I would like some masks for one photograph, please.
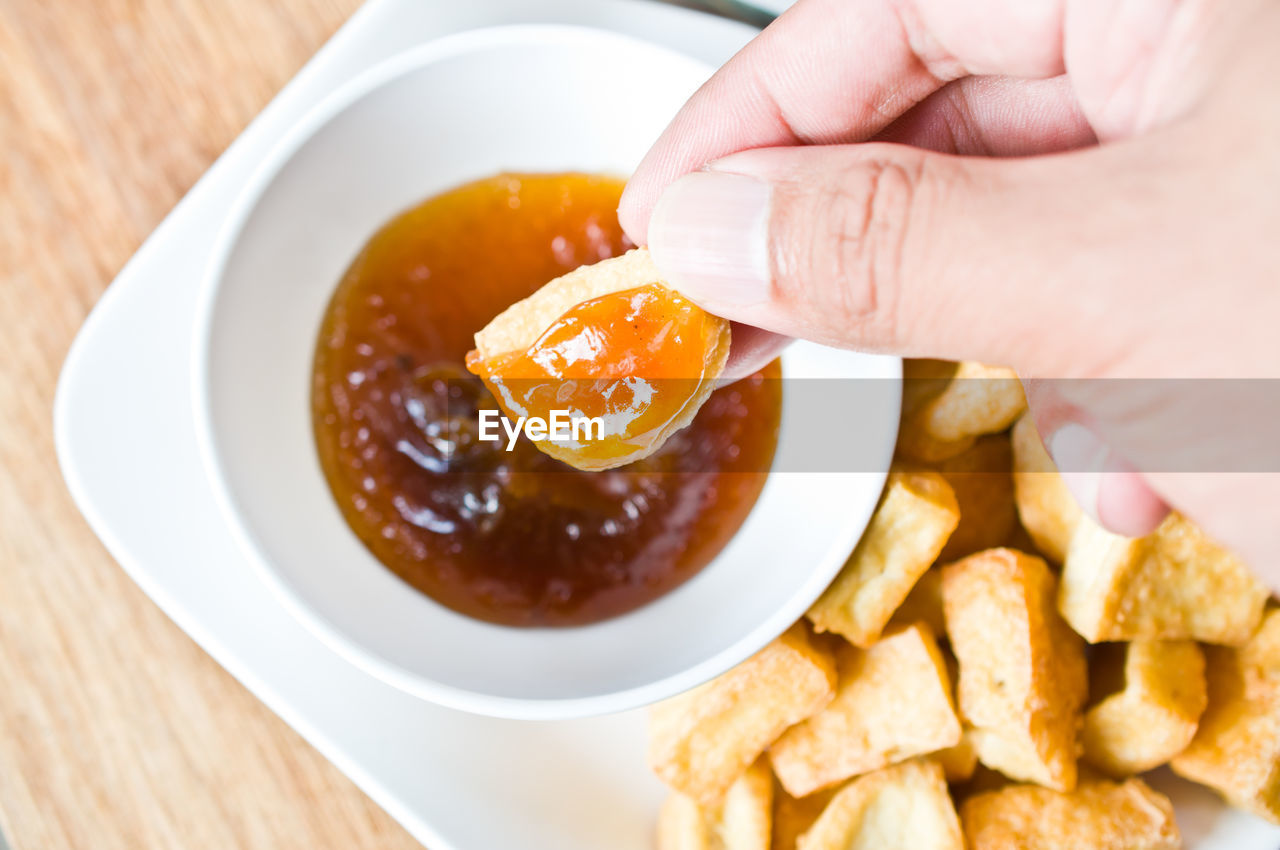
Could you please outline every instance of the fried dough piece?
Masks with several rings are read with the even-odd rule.
[[[729,789],[720,803],[706,808],[684,795],[674,791],[664,803],[659,814],[657,832],[657,850],[770,850],[771,842],[774,781],[764,758],[756,761]]]
[[[1032,785],[1015,785],[970,797],[960,806],[960,817],[970,850],[1165,850],[1176,850],[1182,846],[1171,802],[1137,778],[1121,783],[1099,780],[1083,780],[1074,791],[1066,793]]]
[[[815,823],[797,842],[797,850],[942,850],[964,850],[964,841],[956,811],[949,795],[942,768],[934,761],[916,759],[853,779],[835,795]]]
[[[1013,458],[1013,479],[1017,511],[1022,524],[1039,550],[1053,562],[1060,564],[1065,560],[1072,536],[1083,515],[1081,510],[1042,443],[1031,416],[1027,414],[1020,418],[1011,431]]]
[[[1109,532],[1088,519],[1078,523],[1062,571],[1059,608],[1072,627],[1090,642],[1145,639],[1190,640],[1237,646],[1247,641],[1259,623],[1269,591],[1237,557],[1212,541],[1184,517],[1172,513],[1153,533],[1141,538],[1128,538]]]
[[[703,805],[715,805],[752,762],[789,727],[827,706],[835,694],[836,672],[831,652],[810,636],[804,625],[798,623],[751,658],[712,681],[651,708],[648,756],[652,769],[672,788]]]
[[[552,410],[573,411],[574,415],[600,418],[603,436],[545,439],[535,442],[540,450],[582,470],[607,469],[635,461],[654,453],[670,435],[688,425],[715,388],[727,359],[731,341],[730,322],[707,313],[666,287],[647,249],[634,249],[624,255],[570,271],[504,311],[475,335],[476,349],[467,356],[467,368],[482,377],[509,418],[538,416],[549,421]]]
[[[1012,451],[1009,438],[1002,433],[980,437],[973,447],[959,455],[939,463],[936,468],[952,487],[960,510],[960,520],[938,557],[938,561],[945,563],[976,552],[1003,545],[1013,532],[1017,521],[1012,472]]]
[[[1014,778],[1065,791],[1075,787],[1080,708],[1088,690],[1082,640],[1067,627],[1054,607],[1055,579],[1043,559],[1012,550],[996,549],[976,554],[943,568],[942,577],[944,606],[951,647],[959,663],[958,706],[981,762]]]
[[[1208,705],[1191,744],[1172,760],[1172,768],[1178,774],[1216,790],[1232,804],[1280,825],[1280,609],[1269,609],[1259,630],[1246,645],[1238,649],[1206,647]]]
[[[1005,430],[1027,407],[1021,383],[1011,369],[970,362],[947,364],[940,361],[916,361],[906,362],[903,418],[898,440],[898,450],[904,457],[927,463],[934,463],[961,454],[973,445],[976,437]]]
[[[861,540],[837,577],[806,614],[818,632],[836,632],[863,649],[873,644],[915,583],[934,561],[961,517],[952,489],[941,474],[933,472],[892,472],[889,477],[884,495]]]
[[[1123,689],[1104,698],[1086,712],[1083,730],[1084,757],[1092,766],[1116,779],[1149,770],[1168,761],[1190,744],[1207,702],[1204,654],[1195,641],[1142,641],[1121,645],[1107,645],[1107,652],[1091,661],[1091,675],[1095,680],[1115,675],[1108,667],[1122,665]]]
[[[853,776],[958,744],[961,734],[944,661],[929,628],[920,622],[890,634],[865,651],[846,645],[837,654],[839,677],[836,697],[821,711],[787,731],[769,750],[774,772],[788,793],[799,798]]]

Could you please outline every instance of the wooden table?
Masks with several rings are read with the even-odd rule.
[[[148,600],[111,559],[76,511],[59,475],[50,432],[55,380],[71,339],[105,286],[153,228],[233,138],[357,6],[356,0],[0,0],[0,826],[14,850],[102,850],[279,848],[396,850],[418,846],[403,830],[199,649]]]

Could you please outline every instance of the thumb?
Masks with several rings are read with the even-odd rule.
[[[648,230],[652,255],[673,286],[714,313],[771,331],[835,346],[1007,364],[1037,372],[1058,372],[1064,363],[1080,367],[1078,348],[1055,352],[1053,339],[1078,340],[1099,301],[1081,288],[1108,286],[1098,271],[1096,250],[1088,269],[1080,266],[1082,227],[1098,233],[1100,244],[1115,245],[1115,232],[1097,218],[1113,196],[1106,173],[1119,170],[1101,150],[1015,160],[964,158],[885,143],[846,146],[774,148],[738,153],[671,183],[656,205]]]

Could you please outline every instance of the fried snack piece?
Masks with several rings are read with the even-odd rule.
[[[866,651],[846,645],[837,654],[839,677],[836,696],[825,709],[787,731],[769,750],[774,771],[787,793],[800,798],[850,777],[869,772],[916,756],[953,746],[960,741],[961,728],[954,709],[952,693],[943,658],[928,627],[921,622],[890,634]]]
[[[810,609],[807,616],[818,632],[836,632],[858,646],[866,648],[875,642],[895,611],[907,596],[912,587],[935,559],[959,521],[960,513],[953,491],[941,474],[932,472],[892,472],[880,503],[858,545],[837,577]]]
[[[916,759],[853,779],[836,794],[815,823],[797,842],[797,850],[890,850],[964,850],[964,841],[956,811],[949,795],[942,769],[936,762]]]
[[[771,841],[774,781],[766,762],[762,757],[732,784],[720,803],[706,808],[685,795],[675,792],[668,796],[659,813],[657,829],[657,850],[770,850]]]
[[[1017,511],[1021,522],[1040,551],[1051,560],[1060,565],[1064,560],[1073,534],[1083,515],[1081,510],[1042,443],[1031,416],[1027,414],[1020,418],[1011,431],[1013,458],[1013,479]]]
[[[1248,810],[1274,823],[1280,823],[1280,609],[1270,609],[1254,637],[1242,648],[1207,647],[1208,705],[1192,743],[1171,761],[1174,772],[1214,789],[1233,805]]]
[[[951,485],[960,509],[960,521],[938,557],[939,562],[946,563],[972,553],[1003,545],[1013,532],[1017,521],[1012,471],[1012,451],[1009,438],[1001,433],[980,437],[973,447],[961,454],[937,464],[937,469]]]
[[[650,713],[648,758],[652,768],[670,787],[704,805],[715,805],[746,768],[789,727],[822,709],[835,695],[836,671],[831,652],[812,637],[800,622],[752,657],[713,681],[654,706]]]
[[[1146,771],[1166,762],[1185,748],[1192,739],[1207,702],[1204,654],[1195,641],[1157,641],[1141,640],[1122,645],[1106,645],[1106,652],[1091,660],[1090,673],[1095,681],[1116,676],[1112,666],[1122,666],[1123,689],[1104,698],[1086,712],[1083,730],[1084,757],[1092,766],[1109,775],[1118,778]]]
[[[904,396],[903,417],[898,440],[898,451],[905,457],[930,464],[956,456],[969,449],[977,436],[1004,431],[1027,408],[1021,382],[1010,368],[988,366],[973,362],[946,364],[939,361],[907,361],[904,374],[907,380]]]
[[[1129,538],[1111,533],[1088,519],[1080,522],[1073,536],[1062,572],[1059,608],[1073,628],[1090,642],[1145,639],[1192,639],[1215,644],[1239,645],[1247,641],[1258,625],[1269,591],[1238,558],[1209,539],[1184,517],[1172,513],[1154,532],[1143,538]]]
[[[606,469],[638,460],[656,451],[672,433],[688,425],[714,389],[730,351],[729,321],[713,316],[666,287],[647,250],[637,248],[624,255],[575,270],[551,282],[497,316],[475,336],[476,349],[467,356],[467,368],[483,379],[507,416],[551,419],[551,411],[572,411],[574,416],[600,418],[600,429],[562,439],[554,436],[535,442],[539,450],[583,470]]]
[[[1055,579],[1043,559],[1012,550],[995,548],[943,567],[942,578],[945,615],[952,650],[959,661],[958,706],[981,762],[1014,778],[1065,791],[1075,787],[1080,708],[1088,690],[1082,640],[1067,627],[1054,607]]]
[[[809,829],[821,814],[839,788],[834,787],[799,798],[792,797],[775,781],[776,786],[774,792],[773,832],[771,850],[796,850],[798,838]]]
[[[1102,780],[1083,780],[1074,791],[1065,793],[1031,785],[1015,785],[970,797],[960,806],[960,818],[971,850],[1176,850],[1182,846],[1170,801],[1137,778],[1118,783]]]

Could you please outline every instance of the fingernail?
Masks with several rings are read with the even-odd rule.
[[[1077,423],[1066,423],[1052,434],[1046,445],[1067,486],[1086,515],[1098,522],[1098,495],[1107,459],[1108,449],[1105,443],[1089,429]]]
[[[698,171],[678,179],[667,188],[656,205],[648,228],[649,248],[658,267],[666,274],[672,287],[706,307],[745,305],[769,300],[771,277],[768,246],[768,221],[771,187],[765,182],[737,174]]]
[[[1171,511],[1168,506],[1150,487],[1143,476],[1124,461],[1113,454],[1108,463],[1109,469],[1100,482],[1097,503],[1097,513],[1102,524],[1114,532],[1130,537],[1142,537],[1154,531]]]
[[[1090,429],[1077,423],[1066,423],[1052,435],[1047,446],[1066,484],[1086,515],[1100,525],[1115,533],[1130,537],[1144,536],[1154,530],[1169,512],[1169,508],[1147,484],[1144,478],[1125,459],[1114,452]]]

